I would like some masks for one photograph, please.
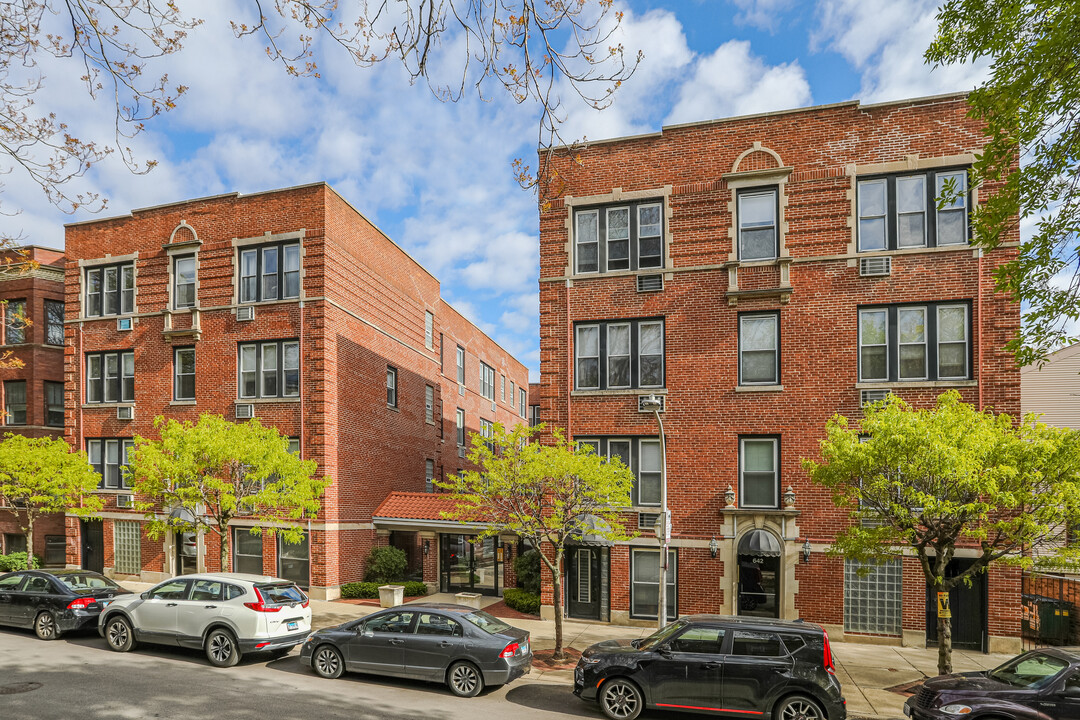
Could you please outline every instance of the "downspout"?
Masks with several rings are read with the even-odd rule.
[[[982,329],[983,325],[982,298],[982,264],[983,252],[982,248],[977,248],[977,293],[976,302],[977,324],[977,341],[978,345],[977,354],[977,362],[978,372],[977,376],[978,408],[981,413],[983,409],[983,369],[982,365],[983,353],[983,336]]]
[[[573,327],[570,315],[570,308],[569,291],[572,286],[572,281],[567,279],[565,283],[565,304],[567,331],[567,353],[566,358],[567,370],[566,379],[566,438],[569,442],[574,437],[571,428],[571,390],[574,376],[573,371]]]
[[[299,380],[299,391],[300,417],[299,436],[300,456],[303,460],[305,447],[304,398],[303,382],[304,372],[304,301],[300,299],[299,306],[300,321],[299,338],[298,361],[300,365],[298,372]]]

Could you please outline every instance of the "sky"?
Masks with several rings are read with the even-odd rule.
[[[439,102],[424,83],[411,84],[398,64],[359,68],[333,44],[315,41],[321,78],[294,78],[268,59],[259,37],[234,38],[228,21],[251,18],[252,0],[196,0],[180,3],[186,12],[205,21],[188,35],[181,52],[155,62],[151,69],[189,87],[175,109],[152,120],[130,145],[137,159],[159,163],[148,175],[135,175],[113,156],[75,182],[73,189],[100,193],[109,200],[104,212],[64,214],[16,170],[2,177],[0,229],[35,245],[63,247],[63,223],[125,214],[132,209],[228,192],[249,193],[325,180],[440,280],[443,297],[529,367],[533,381],[539,381],[538,220],[535,195],[519,187],[511,164],[516,157],[535,164],[539,110],[533,103],[517,104],[493,85],[483,98],[467,91],[458,103]],[[593,140],[656,131],[665,125],[852,100],[878,102],[972,89],[985,77],[986,65],[931,68],[921,58],[936,29],[934,0],[616,0],[614,9],[623,13],[616,37],[629,54],[645,54],[636,72],[618,91],[611,106],[599,112],[575,101],[565,86],[563,138]],[[56,112],[81,137],[113,137],[110,100],[90,102],[81,83],[82,67],[69,59],[43,63],[44,85],[36,99],[39,106]],[[448,42],[435,56],[452,78],[462,45]]]

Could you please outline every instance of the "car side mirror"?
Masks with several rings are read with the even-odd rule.
[[[636,649],[641,645],[642,639],[638,638],[630,641],[630,646]]]
[[[657,648],[657,653],[664,657],[671,657],[672,653],[672,650],[670,646],[665,643]]]
[[[150,595],[149,591],[147,591],[140,594],[140,598],[144,600],[148,599]]]
[[[362,629],[361,633],[363,637],[374,637],[374,634],[372,630],[368,629]]]

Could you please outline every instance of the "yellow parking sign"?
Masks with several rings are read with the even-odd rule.
[[[937,615],[939,619],[951,619],[951,610],[949,596],[949,592],[937,592]]]

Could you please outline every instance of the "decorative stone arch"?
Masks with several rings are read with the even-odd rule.
[[[776,151],[762,145],[761,141],[754,141],[749,149],[745,150],[737,157],[732,166],[731,173],[776,169],[784,166],[781,157]]]
[[[771,543],[774,552],[778,550],[779,566],[777,570],[777,596],[778,618],[783,619],[795,619],[799,616],[796,607],[796,597],[799,584],[795,577],[795,569],[800,557],[798,541],[797,513],[790,511],[763,510],[759,511],[741,510],[730,514],[725,521],[725,534],[730,530],[728,555],[731,571],[726,571],[722,589],[725,594],[725,613],[739,615],[739,568],[740,545],[753,533],[764,533]]]
[[[172,230],[168,243],[169,245],[178,244],[182,244],[186,245],[190,243],[196,243],[201,242],[198,237],[195,229],[184,220],[183,220]],[[187,234],[190,233],[190,238]]]

